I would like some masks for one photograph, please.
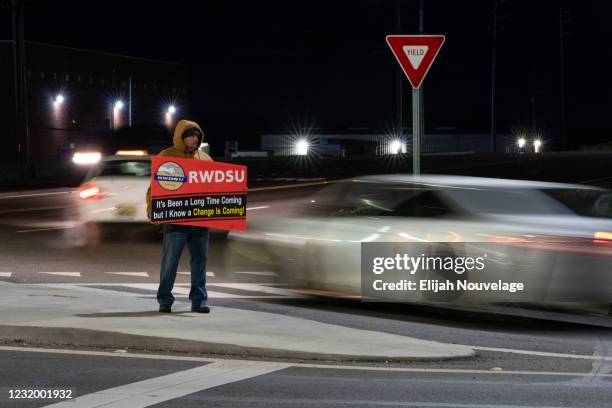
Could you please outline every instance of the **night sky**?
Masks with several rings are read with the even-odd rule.
[[[27,40],[185,63],[190,65],[192,85],[190,89],[192,117],[204,126],[212,140],[239,139],[244,147],[257,147],[260,133],[283,133],[303,127],[318,127],[322,133],[347,132],[351,128],[368,128],[371,133],[381,133],[397,126],[397,63],[385,42],[385,35],[418,33],[418,1],[400,0],[401,30],[396,27],[396,0],[305,1],[113,1],[54,1],[30,0],[25,19]],[[560,82],[560,8],[564,10],[566,113],[568,139],[574,145],[612,140],[612,86],[608,76],[612,72],[610,2],[601,0],[559,1],[508,0],[499,4],[497,107],[497,133],[509,133],[512,128],[535,125],[550,141],[559,139],[561,117]],[[446,35],[446,41],[424,84],[427,133],[449,127],[461,132],[489,132],[493,0],[457,1],[425,0],[425,33]],[[0,39],[11,39],[10,11],[4,7],[1,11]],[[401,84],[404,88],[404,124],[410,124],[410,95],[407,81],[402,75]]]

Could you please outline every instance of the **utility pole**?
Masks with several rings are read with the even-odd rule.
[[[131,127],[132,125],[132,78],[130,75],[128,83],[129,87],[128,100],[128,126]]]
[[[498,0],[493,0],[493,12],[492,35],[492,51],[491,74],[491,94],[490,127],[490,135],[491,151],[496,153],[496,108],[495,103],[496,81],[496,63],[497,33],[498,11]]]
[[[16,133],[18,142],[18,153],[20,160],[21,179],[27,178],[30,159],[28,114],[27,107],[27,90],[26,79],[25,56],[24,21],[24,0],[12,0],[13,36],[13,68],[14,80]]]
[[[559,28],[560,60],[560,86],[561,118],[561,129],[562,149],[567,151],[568,145],[567,140],[566,129],[565,84],[564,48],[565,46],[565,24],[569,21],[565,20],[568,15],[568,10],[561,6],[559,14]]]

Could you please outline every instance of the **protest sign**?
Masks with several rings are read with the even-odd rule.
[[[152,223],[167,223],[207,227],[225,230],[246,230],[246,208],[247,170],[246,166],[235,165],[227,163],[170,157],[152,156],[151,166]]]

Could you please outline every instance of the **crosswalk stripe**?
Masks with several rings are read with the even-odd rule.
[[[234,272],[234,274],[252,275],[255,276],[269,276],[274,277],[278,276],[277,274],[271,271],[242,271],[238,272]]]
[[[259,292],[277,295],[278,296],[303,297],[295,292],[291,290],[275,287],[270,287],[270,286],[251,283],[213,283],[215,284],[212,286],[225,288],[236,289],[253,292]]]
[[[252,378],[267,374],[290,367],[290,364],[265,362],[241,361],[221,361],[187,370],[104,390],[78,397],[73,400],[50,405],[47,407],[62,408],[90,408],[103,406],[107,408],[143,408],[211,388]]]
[[[245,300],[264,299],[300,299],[308,296],[297,292],[276,287],[270,287],[266,285],[252,284],[219,284],[215,283],[210,285],[207,291],[209,299],[241,299]],[[33,283],[30,285],[58,288],[69,290],[85,290],[98,291],[113,290],[127,296],[141,297],[142,295],[127,289],[138,289],[148,291],[153,295],[158,289],[158,283],[111,283],[107,282],[101,283],[89,282],[87,283]],[[175,284],[172,293],[178,297],[188,297],[190,290],[190,284],[180,284]],[[248,292],[244,294],[223,292],[224,287],[230,289]],[[120,289],[125,287],[125,291]]]
[[[260,287],[264,289],[264,286],[256,285],[252,285],[248,287],[242,287],[230,284],[226,285],[219,285],[215,284],[214,286],[224,286],[228,288],[239,289],[252,292],[257,292],[270,293],[270,296],[266,295],[244,295],[229,293],[208,289],[207,294],[210,299],[259,299],[278,298],[280,295],[286,297],[302,297],[302,296],[291,291],[274,288],[268,288],[271,290],[260,290]],[[119,285],[123,287],[153,291],[157,291],[158,287],[158,283],[124,283],[120,284],[105,284],[101,285],[97,284],[94,286],[117,286]],[[176,284],[172,291],[175,296],[188,296],[190,292],[190,288],[189,285]]]
[[[0,272],[0,277],[7,277],[5,278],[11,277],[12,273],[13,272]]]
[[[127,276],[144,277],[149,277],[149,274],[146,272],[105,272],[106,274],[121,275]]]
[[[215,273],[211,271],[207,271],[206,274],[206,276],[211,277],[215,277]],[[179,271],[178,274],[182,275],[186,275],[190,276],[192,274],[189,272],[183,271]]]
[[[80,277],[81,277],[81,273],[79,272],[37,272],[40,274],[44,274],[60,276]]]

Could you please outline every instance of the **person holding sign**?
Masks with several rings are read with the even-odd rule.
[[[191,289],[189,295],[192,304],[191,311],[201,313],[209,313],[211,309],[207,306],[206,273],[206,266],[208,254],[209,232],[207,227],[187,225],[179,225],[167,223],[163,225],[163,244],[160,273],[160,282],[157,294],[157,299],[160,313],[170,313],[174,298],[172,291],[175,282],[179,260],[185,245],[189,248],[190,257]],[[174,133],[172,146],[160,152],[159,156],[212,161],[211,157],[198,149],[203,140],[203,131],[197,123],[181,119],[177,124]],[[151,185],[146,194],[148,218],[152,222],[152,208]]]

